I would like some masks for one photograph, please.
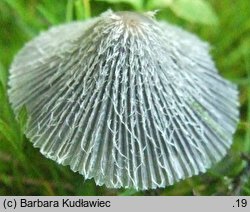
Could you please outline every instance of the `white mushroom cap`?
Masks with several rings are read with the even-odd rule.
[[[238,107],[238,92],[236,86],[219,76],[209,53],[208,45],[195,36],[169,24],[157,21],[149,14],[139,14],[131,12],[115,12],[110,11],[88,21],[75,22],[54,27],[43,33],[26,45],[16,57],[10,69],[9,86],[9,98],[16,114],[22,106],[26,106],[29,117],[25,133],[35,147],[38,147],[43,155],[64,165],[70,165],[71,169],[80,173],[86,178],[94,178],[97,184],[115,188],[122,187],[140,189],[163,187],[205,171],[224,156],[232,143],[232,136],[236,128],[239,114]]]

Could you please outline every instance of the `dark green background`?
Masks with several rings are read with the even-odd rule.
[[[123,0],[92,1],[84,0],[0,0],[0,195],[232,195],[237,194],[250,195],[250,161],[249,157],[250,151],[250,29],[250,0],[197,0],[203,4],[194,4],[195,0],[172,0],[172,5],[167,5],[169,0],[148,1],[144,0]],[[19,121],[15,120],[7,99],[7,83],[8,69],[14,56],[23,45],[42,30],[46,30],[50,26],[79,19],[86,19],[106,11],[109,7],[115,11],[122,10],[133,10],[144,11],[156,9],[160,9],[157,15],[158,19],[165,20],[183,27],[187,30],[197,34],[212,45],[211,53],[222,76],[238,84],[240,90],[241,118],[232,148],[224,159],[205,174],[191,178],[164,189],[139,192],[132,190],[121,189],[117,190],[96,186],[93,180],[84,180],[83,176],[72,172],[68,167],[64,167],[42,156],[37,149],[33,148],[31,143],[26,140],[21,131],[25,117],[25,113],[19,114]],[[247,154],[242,158],[242,153]]]

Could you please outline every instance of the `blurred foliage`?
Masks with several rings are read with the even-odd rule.
[[[186,0],[153,0],[155,1],[150,1],[149,8],[158,8],[162,6],[168,7],[178,16],[183,18],[188,21],[193,22],[211,25],[214,25],[218,23],[218,19],[216,14],[210,4],[205,0],[192,0],[194,1]]]
[[[250,149],[250,6],[249,1],[243,0],[159,0],[99,0],[93,1],[83,0],[0,0],[0,131],[0,195],[231,195],[235,194],[250,195],[250,161],[249,157]],[[68,167],[64,167],[42,156],[22,134],[26,116],[25,108],[15,117],[8,102],[7,91],[7,82],[8,70],[15,54],[24,44],[41,31],[51,26],[74,20],[85,19],[98,15],[110,8],[115,11],[122,10],[128,10],[145,11],[158,9],[157,18],[176,24],[199,35],[202,39],[206,40],[212,44],[211,53],[221,74],[228,79],[238,84],[240,92],[241,118],[232,148],[224,159],[205,174],[188,179],[167,188],[140,192],[130,189],[121,189],[117,190],[96,186],[93,180],[84,180],[82,176],[71,171]]]

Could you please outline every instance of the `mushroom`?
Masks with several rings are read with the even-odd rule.
[[[158,187],[165,187],[186,178],[203,173],[222,158],[230,147],[239,117],[237,87],[220,76],[209,54],[209,45],[194,35],[170,24],[156,20],[152,12],[142,14],[133,12],[113,12],[109,10],[98,17],[85,21],[80,21],[53,27],[27,43],[17,55],[10,69],[9,84],[9,96],[12,107],[16,114],[24,105],[27,109],[29,118],[25,131],[27,137],[44,156],[64,165],[69,165],[72,170],[83,175],[85,179],[94,178],[97,185],[105,185],[110,188],[131,187],[139,190],[154,189]]]

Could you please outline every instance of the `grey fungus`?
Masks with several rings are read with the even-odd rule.
[[[107,11],[98,17],[85,21],[80,21],[53,27],[26,44],[16,57],[10,69],[8,96],[16,115],[23,105],[27,108],[29,117],[25,133],[34,146],[38,148],[44,156],[64,165],[69,165],[72,170],[83,175],[85,179],[94,178],[97,184],[113,188],[130,187],[141,190],[165,187],[181,180],[204,172],[223,157],[230,147],[239,117],[237,87],[220,76],[209,54],[209,45],[192,34],[170,24],[155,19],[152,12],[141,14],[130,12],[117,12]]]

